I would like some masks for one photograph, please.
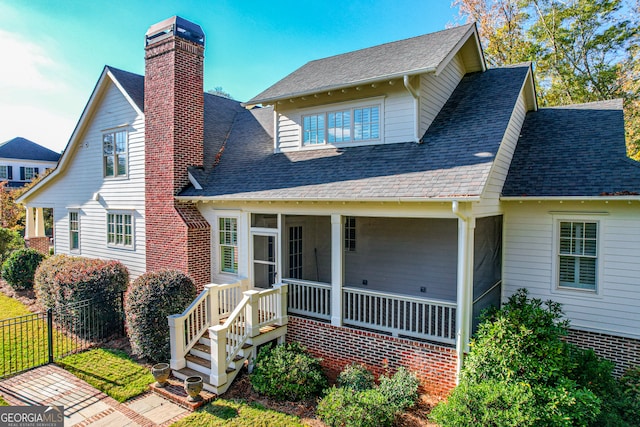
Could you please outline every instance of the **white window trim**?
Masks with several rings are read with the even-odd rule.
[[[605,235],[605,222],[603,216],[607,213],[573,213],[552,214],[553,224],[551,272],[551,293],[555,294],[590,297],[601,297],[603,294],[603,273],[604,255],[602,250],[603,246],[603,239]],[[593,222],[597,224],[596,250],[596,290],[565,287],[559,285],[559,257],[560,225],[561,222]]]
[[[105,239],[107,248],[115,249],[131,251],[135,251],[136,235],[136,228],[135,211],[131,210],[120,210],[110,209],[106,211],[105,220]],[[111,243],[109,243],[109,215],[120,215],[127,215],[131,216],[131,243],[130,245]]]
[[[24,169],[24,173],[25,181],[31,181],[36,178],[37,175],[35,171],[36,167],[30,166],[25,166]],[[28,171],[32,172],[29,174],[32,176],[28,176],[27,170]]]
[[[216,268],[217,274],[232,277],[238,277],[241,266],[241,258],[240,254],[241,244],[241,231],[240,233],[241,221],[239,215],[235,214],[225,214],[221,213],[215,216],[215,225],[214,227],[215,231],[214,239],[212,239],[216,256]],[[237,272],[222,271],[222,255],[220,239],[220,219],[224,218],[236,219],[236,246],[238,262]]]
[[[384,96],[363,99],[356,102],[343,102],[317,107],[304,108],[299,110],[298,124],[298,150],[313,150],[331,148],[337,148],[381,144],[384,140],[385,131],[384,126],[385,121]],[[331,113],[367,107],[379,107],[379,137],[375,139],[361,140],[354,140],[343,142],[328,142],[304,145],[304,117],[314,115],[325,114],[325,137],[328,129],[328,114]],[[353,113],[351,120],[353,126]]]
[[[0,180],[7,180],[8,178],[8,165],[0,165],[0,171],[4,169],[4,173],[0,172]]]
[[[68,227],[69,249],[70,253],[75,254],[81,254],[81,228],[80,209],[68,209]],[[71,228],[71,214],[74,213],[77,215],[77,223],[78,245],[77,249],[72,247]]]
[[[130,167],[130,131],[127,126],[118,127],[107,129],[103,129],[100,134],[101,137],[100,142],[100,149],[103,174],[103,178],[109,180],[127,179],[129,177]],[[126,173],[121,175],[117,174],[117,169],[118,165],[116,161],[115,149],[115,138],[114,141],[114,175],[106,175],[106,167],[104,149],[104,136],[107,134],[115,134],[121,132],[125,132],[126,148],[125,152],[126,156]]]

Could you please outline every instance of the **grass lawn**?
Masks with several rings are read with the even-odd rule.
[[[241,401],[228,400],[219,398],[199,411],[192,414],[171,425],[171,427],[196,427],[200,426],[213,427],[223,426],[228,427],[302,427],[304,426],[297,417],[267,409],[256,403],[247,404]]]
[[[88,351],[68,356],[56,362],[65,369],[118,401],[123,402],[146,391],[148,385],[155,380],[148,369],[136,363],[124,351],[109,349],[94,349]]]
[[[0,376],[28,369],[48,362],[49,345],[47,335],[46,316],[39,316],[30,312],[26,306],[19,301],[0,293],[0,321],[4,320],[0,329]],[[54,354],[59,354],[68,347],[69,339],[62,333],[54,330],[54,341],[56,345],[54,349]],[[19,320],[5,321],[22,316]]]

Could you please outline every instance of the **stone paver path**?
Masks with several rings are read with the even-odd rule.
[[[191,412],[155,394],[148,392],[124,403],[120,403],[56,365],[46,365],[0,381],[0,393],[11,406],[48,405],[64,405],[65,427],[80,426],[168,426]]]

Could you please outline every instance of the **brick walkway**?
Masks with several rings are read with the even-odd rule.
[[[64,405],[65,426],[143,426],[168,426],[191,412],[155,394],[148,392],[121,404],[58,366],[46,365],[0,381],[0,393],[11,406],[50,405]]]

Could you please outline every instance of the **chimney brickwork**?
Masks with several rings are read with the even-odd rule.
[[[189,183],[187,167],[203,165],[204,108],[203,73],[204,45],[181,37],[180,24],[185,24],[200,29],[182,18],[174,17],[150,28],[147,37],[145,64],[144,112],[145,116],[145,189],[146,245],[147,271],[155,271],[166,268],[178,269],[190,275],[198,287],[210,282],[210,226],[194,205],[177,202],[174,197]]]

